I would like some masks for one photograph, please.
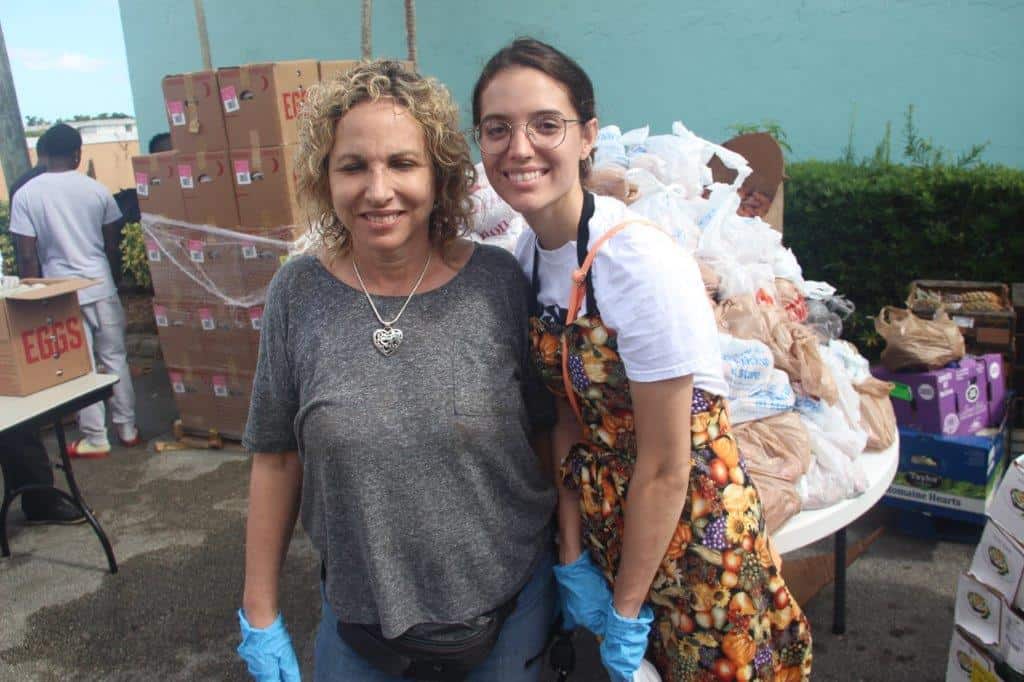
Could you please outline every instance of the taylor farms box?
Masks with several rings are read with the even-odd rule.
[[[987,367],[972,357],[965,357],[960,362],[960,367],[909,373],[893,373],[880,366],[872,367],[872,374],[883,380],[904,384],[909,387],[913,397],[910,401],[900,400],[893,401],[894,409],[899,425],[921,431],[951,436],[958,435],[969,435],[989,426],[989,410],[987,402]]]
[[[233,366],[238,370],[254,372],[258,356],[259,340],[263,309],[262,305],[242,307],[204,301],[166,300],[154,298],[153,309],[165,365],[213,371]]]
[[[995,494],[989,513],[992,519],[1011,537],[1017,538],[1019,542],[1024,541],[1024,455],[1020,455],[1008,468]]]
[[[898,471],[884,498],[888,505],[983,524],[987,521],[985,515],[1004,467],[1008,429],[1005,422],[994,435],[944,436],[900,427],[900,451]]]
[[[986,526],[975,552],[970,569],[971,575],[1000,593],[1008,604],[1014,602],[1024,573],[1024,547],[1000,529],[997,523],[990,522]]]
[[[217,69],[220,102],[226,126],[228,142],[231,149],[286,145],[297,143],[297,117],[308,88],[319,80],[318,62],[313,59],[253,64]]]
[[[1011,668],[1019,673],[1024,673],[1024,618],[1018,613],[1004,605],[1002,612],[1001,630],[1000,634],[1001,639],[998,651],[1001,659]]]
[[[972,670],[976,667],[993,674],[995,667],[994,663],[983,647],[973,641],[959,628],[954,627],[954,631],[950,647],[949,656],[947,665],[946,682],[972,682]]]
[[[232,229],[239,227],[239,220],[229,155],[226,151],[187,153],[176,152],[175,163],[183,199],[186,220],[190,223]]]
[[[301,223],[301,215],[296,192],[294,158],[296,145],[231,150],[231,158],[236,197],[242,231],[261,234],[268,230]]]
[[[77,278],[21,279],[22,285],[30,285],[19,290],[6,292],[0,299],[0,395],[24,396],[84,375],[91,371],[92,365],[84,324],[76,291],[102,282],[98,280]]]
[[[227,139],[217,83],[217,74],[212,70],[164,76],[162,84],[166,113],[174,150],[178,152],[209,152],[227,149]]]
[[[175,161],[176,155],[173,151],[131,157],[140,211],[158,215],[177,220],[185,220],[184,206],[180,181]]]

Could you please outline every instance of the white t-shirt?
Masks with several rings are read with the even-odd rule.
[[[77,171],[43,173],[27,183],[15,194],[10,217],[10,231],[15,234],[36,238],[38,254],[44,277],[79,277],[104,279],[103,283],[77,291],[80,304],[86,304],[117,294],[104,248],[102,225],[118,220],[122,216],[111,194],[104,185]]]
[[[665,233],[649,225],[634,224],[621,231],[602,246],[593,262],[591,273],[595,296],[603,322],[617,333],[618,350],[628,377],[635,381],[650,382],[692,375],[695,386],[718,396],[728,396],[728,387],[724,380],[717,328],[696,262]],[[539,247],[535,233],[526,229],[517,244],[515,254],[528,277],[532,277],[535,252],[538,256],[540,288],[538,302],[542,308],[558,307],[564,319],[572,285],[571,274],[578,266],[575,240],[551,251]],[[589,224],[591,246],[608,230],[624,221],[640,218],[619,201],[610,197],[594,196],[595,210]],[[587,313],[585,297],[579,315]]]

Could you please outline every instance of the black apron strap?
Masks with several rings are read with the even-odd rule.
[[[582,266],[587,255],[590,238],[589,223],[595,212],[595,202],[593,194],[585,191],[582,213],[577,229],[576,241],[578,265]],[[539,316],[541,308],[538,298],[540,289],[539,272],[539,246],[535,244],[532,273],[531,277],[532,303],[531,315]],[[600,316],[597,304],[590,273],[588,272],[586,280],[587,296],[587,315]]]

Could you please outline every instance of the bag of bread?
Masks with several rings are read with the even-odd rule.
[[[912,370],[931,370],[940,368],[963,357],[965,353],[965,346],[962,334],[957,326],[942,309],[937,310],[933,320],[926,320],[915,315],[909,310],[886,305],[875,319],[875,329],[885,340],[886,346],[881,355],[882,364],[891,371]]]
[[[860,397],[861,422],[868,435],[867,448],[873,450],[881,450],[890,447],[895,439],[897,431],[897,423],[892,403],[889,395],[893,387],[892,383],[882,381],[872,376],[859,383],[853,385]]]

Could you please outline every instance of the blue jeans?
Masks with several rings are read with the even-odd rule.
[[[543,658],[536,660],[529,668],[525,668],[526,661],[540,653],[544,646],[555,612],[557,593],[552,571],[554,554],[546,552],[534,573],[520,594],[514,611],[505,622],[495,647],[483,664],[467,678],[468,682],[538,682],[543,668]],[[316,636],[314,656],[314,682],[402,682],[401,678],[396,678],[380,672],[351,649],[337,634],[337,618],[325,599],[322,604],[322,619]]]

